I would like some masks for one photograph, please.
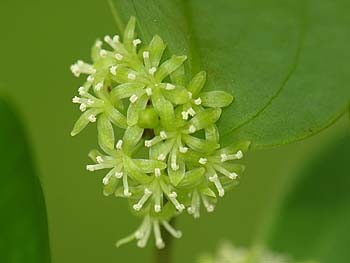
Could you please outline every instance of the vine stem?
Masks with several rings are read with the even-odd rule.
[[[171,263],[172,261],[172,254],[173,242],[173,238],[163,227],[161,228],[162,234],[162,235],[165,245],[166,246],[162,249],[155,248],[155,263]],[[169,223],[174,226],[175,224],[175,218],[172,218]]]

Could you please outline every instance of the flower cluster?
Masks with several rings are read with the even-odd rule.
[[[161,226],[177,239],[182,235],[167,222],[173,217],[186,210],[195,217],[199,217],[201,203],[209,213],[213,210],[218,196],[222,197],[225,191],[233,187],[245,167],[232,161],[241,159],[250,142],[243,142],[220,149],[218,129],[215,124],[221,116],[221,108],[229,105],[233,99],[231,95],[222,91],[202,92],[206,79],[206,72],[199,72],[189,82],[186,78],[184,64],[186,56],[172,56],[168,59],[164,59],[165,44],[159,36],[155,35],[148,45],[142,45],[141,39],[135,38],[135,18],[131,17],[126,27],[122,43],[119,36],[105,36],[103,41],[111,47],[107,50],[103,48],[104,43],[98,39],[92,49],[92,64],[79,61],[70,67],[73,74],[78,77],[82,74],[88,74],[86,82],[78,90],[79,96],[73,97],[73,103],[78,103],[83,113],[76,123],[71,134],[76,135],[90,123],[97,122],[98,143],[102,151],[92,150],[89,155],[95,164],[87,165],[87,170],[92,171],[104,169],[109,170],[102,180],[105,195],[113,195],[128,199],[133,211],[144,219],[140,227],[130,236],[117,242],[117,247],[136,238],[138,246],[144,247],[153,230],[157,247],[161,249],[164,245],[160,232]]]

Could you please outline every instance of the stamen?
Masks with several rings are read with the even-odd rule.
[[[129,98],[131,99],[129,99],[131,103],[135,103],[138,99],[138,96],[135,94],[134,94]]]
[[[148,200],[152,193],[152,191],[151,191],[147,188],[145,188],[144,193],[144,194],[138,202],[138,203],[133,205],[134,210],[139,211],[143,206],[147,200]]]
[[[204,194],[201,194],[202,200],[205,207],[208,213],[209,212],[213,212],[215,207],[213,206],[215,205],[210,204],[207,198]]]
[[[104,41],[110,45],[113,49],[116,49],[116,44],[119,40],[119,39],[118,37],[118,41],[114,41],[109,35],[107,35],[104,37]]]
[[[159,204],[155,204],[154,207],[154,211],[157,213],[161,212],[161,206]]]
[[[224,196],[224,190],[221,184],[221,183],[218,178],[217,174],[212,175],[214,176],[209,177],[209,181],[213,182],[215,185],[218,191],[220,197]]]
[[[177,238],[181,238],[182,234],[182,232],[174,229],[167,221],[163,220],[161,222],[164,227],[173,237]]]
[[[139,44],[141,44],[141,40],[139,39],[135,39],[134,41],[133,39],[133,44],[135,47]]]
[[[188,95],[189,99],[192,99],[193,96],[192,92],[188,92]]]
[[[152,89],[148,87],[148,88],[145,89],[145,91],[147,95],[147,96],[151,96],[152,94]]]
[[[124,141],[120,139],[120,140],[117,141],[116,145],[116,149],[121,150],[122,148],[123,142]]]
[[[189,112],[187,113],[193,117],[196,113],[193,108],[189,108],[187,112]]]
[[[202,102],[201,98],[198,98],[194,100],[194,102],[196,105],[200,105]]]
[[[171,90],[175,89],[175,85],[171,84],[172,83],[167,83],[165,87],[166,90]]]
[[[111,66],[110,69],[110,73],[115,76],[117,72],[116,73],[117,69],[117,66]]]
[[[156,243],[157,248],[160,249],[164,248],[165,245],[161,236],[160,228],[159,225],[158,220],[154,220],[153,223],[153,227]]]
[[[87,106],[86,104],[82,103],[79,107],[79,109],[83,112],[86,110]]]
[[[94,115],[90,115],[88,118],[89,121],[93,123],[94,122],[96,122],[96,116]]]
[[[240,149],[236,154],[229,155],[225,154],[224,153],[220,155],[221,159],[221,162],[224,162],[228,160],[235,160],[243,158],[243,153]]]
[[[95,44],[95,45],[97,48],[101,48],[103,44],[104,43],[100,40],[97,40]]]
[[[163,139],[167,139],[167,135],[165,131],[160,131],[160,137]]]
[[[100,83],[96,84],[95,89],[96,91],[100,91],[103,87],[103,82],[98,82]]]
[[[148,59],[149,57],[149,51],[144,51],[143,53],[143,57],[144,59]]]
[[[180,145],[179,150],[181,153],[186,153],[188,151],[188,147],[185,147],[181,146]]]
[[[94,77],[91,75],[90,74],[87,78],[87,80],[90,84],[91,83],[94,81]]]
[[[160,177],[161,173],[160,169],[159,168],[155,168],[154,171],[156,177]]]
[[[72,98],[72,102],[75,103],[81,103],[81,98],[76,96]]]
[[[113,42],[118,43],[119,43],[120,39],[119,35],[115,35],[113,38]]]
[[[188,113],[187,111],[183,111],[181,112],[182,116],[182,119],[187,120],[188,120],[188,116],[189,118]]]
[[[175,171],[176,171],[180,168],[179,167],[177,164],[177,156],[176,152],[172,152],[171,157],[171,169]]]
[[[200,158],[198,162],[203,165],[205,165],[207,162],[207,158]]]
[[[136,75],[133,73],[128,73],[128,77],[127,75],[128,79],[133,80],[137,79],[136,78]]]
[[[118,52],[116,55],[115,53],[115,58],[120,61],[123,59],[123,55],[119,54]]]
[[[185,208],[185,206],[184,205],[179,203],[179,201],[175,198],[177,197],[177,193],[175,192],[170,192],[172,193],[168,194],[169,199],[174,205],[176,209],[180,212],[182,212]]]
[[[164,154],[160,154],[157,159],[161,161],[164,161],[166,157]]]
[[[115,177],[119,179],[122,178],[123,174],[123,172],[116,172],[115,175]]]
[[[149,74],[154,75],[155,71],[156,73],[157,68],[155,67],[153,67],[149,69]]]
[[[196,131],[196,127],[194,125],[190,125],[189,130],[187,130],[191,133],[197,132]]]
[[[78,91],[79,95],[84,95],[85,93],[85,89],[82,85],[81,87],[79,87]]]
[[[129,197],[133,194],[130,192],[129,193],[129,188],[127,178],[127,174],[123,174],[123,182],[124,192],[124,196]]]
[[[104,185],[107,185],[108,184],[110,179],[112,175],[112,173],[108,173],[103,179],[102,181]]]
[[[101,156],[97,156],[96,159],[97,163],[101,163],[100,164],[104,162],[103,158]]]
[[[107,52],[106,50],[102,49],[101,49],[99,53],[100,56],[102,57],[106,57],[108,53]]]

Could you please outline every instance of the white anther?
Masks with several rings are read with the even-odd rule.
[[[79,109],[83,112],[86,110],[87,106],[86,104],[82,103],[81,105],[80,103]]]
[[[134,41],[133,39],[133,44],[135,47],[139,44],[141,44],[141,40],[139,39],[135,39]]]
[[[225,193],[223,188],[218,178],[217,174],[212,175],[214,176],[209,177],[209,181],[213,182],[215,185],[215,186],[217,189],[220,197],[224,196],[224,192]]]
[[[193,214],[194,212],[192,208],[193,207],[188,207],[187,210],[188,214]]]
[[[208,161],[207,158],[200,158],[198,162],[203,165],[205,165],[207,162]]]
[[[87,102],[88,105],[93,105],[94,104],[94,100],[90,99],[88,99]]]
[[[94,81],[94,77],[91,75],[90,74],[87,78],[87,80],[90,84],[91,83]]]
[[[133,73],[128,73],[128,77],[127,75],[128,79],[133,80],[137,79],[136,78],[136,75]]]
[[[145,91],[147,95],[147,96],[151,96],[152,94],[152,89],[148,87],[148,88],[145,89]]]
[[[182,116],[182,119],[187,120],[189,116],[188,117],[188,112],[187,111],[183,111],[181,112]]]
[[[141,205],[137,203],[138,204],[134,204],[133,207],[134,210],[138,211],[143,207]]]
[[[171,192],[169,195],[170,198],[176,198],[177,197],[177,193],[175,192]]]
[[[101,156],[97,156],[96,159],[97,162],[101,164],[101,162],[102,164],[104,160],[103,159]]]
[[[85,89],[82,85],[81,87],[79,87],[78,91],[79,95],[84,95],[85,93]]]
[[[115,175],[115,177],[119,179],[123,177],[123,172],[116,172]]]
[[[154,210],[157,214],[158,213],[161,211],[161,206],[159,204],[155,204],[157,205],[154,205]]]
[[[240,149],[236,154],[237,159],[241,159],[243,157],[243,153]]]
[[[229,173],[228,177],[232,180],[236,179],[238,176],[238,174],[234,172],[230,173]]]
[[[110,72],[112,75],[116,75],[117,71],[116,73],[117,69],[117,66],[111,66],[110,68]]]
[[[121,150],[122,148],[123,142],[124,141],[120,139],[120,140],[117,141],[116,145],[116,149]]]
[[[202,102],[201,98],[198,98],[194,100],[194,102],[196,105],[200,105]]]
[[[193,117],[196,113],[193,108],[189,108],[187,112],[189,112],[187,113]]]
[[[150,189],[146,188],[144,190],[144,194],[147,195],[151,195],[152,193],[152,191]]]
[[[97,48],[101,48],[103,43],[101,40],[97,40],[95,44],[95,45]]]
[[[171,84],[172,83],[167,83],[165,87],[166,90],[171,90],[175,89],[175,85]]]
[[[88,171],[95,171],[95,168],[94,167],[96,166],[92,165],[87,165],[86,168]]]
[[[167,135],[165,131],[160,131],[160,136],[162,139],[166,139],[167,137]]]
[[[102,57],[106,57],[108,53],[107,52],[106,50],[102,49],[101,49],[99,53],[100,56]]]
[[[81,102],[81,98],[80,98],[76,96],[72,98],[72,102],[75,103],[80,103]]]
[[[96,91],[100,91],[101,90],[103,86],[103,82],[98,82],[100,83],[96,84],[95,89]]]
[[[150,140],[145,140],[144,145],[145,143],[145,147],[151,147],[152,145],[152,141]]]
[[[160,169],[159,168],[155,168],[154,171],[156,177],[160,177],[161,173]]]
[[[192,92],[189,91],[188,94],[188,96],[191,100],[193,95]]]
[[[228,158],[227,154],[224,154],[224,153],[220,155],[221,159],[221,162],[224,162],[228,160]]]
[[[149,74],[154,75],[155,71],[156,73],[157,68],[155,67],[153,67],[149,69]]]
[[[161,161],[164,161],[166,157],[164,154],[160,154],[157,159]]]
[[[144,59],[149,58],[149,51],[144,51],[143,53],[143,57]]]
[[[135,103],[138,99],[138,96],[135,94],[134,94],[129,98],[131,99],[129,99],[131,103]]]
[[[194,125],[190,125],[189,130],[190,133],[192,133],[196,132],[196,127]]]
[[[179,150],[181,153],[186,153],[188,151],[188,147],[185,147],[181,146],[180,145]]]
[[[109,182],[111,175],[112,174],[108,174],[103,178],[102,183],[105,185],[107,185]]]
[[[119,35],[115,35],[113,38],[113,42],[118,43],[120,39]]]
[[[94,115],[89,115],[88,118],[89,121],[92,122],[96,122],[96,116]]]
[[[116,55],[115,53],[115,58],[120,61],[123,59],[123,55],[119,54],[118,52]]]

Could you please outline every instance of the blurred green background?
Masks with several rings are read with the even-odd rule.
[[[89,162],[87,155],[89,150],[96,147],[96,127],[90,127],[77,138],[71,138],[69,134],[72,126],[79,114],[78,109],[70,102],[81,82],[69,72],[69,66],[78,58],[89,60],[90,46],[98,36],[115,33],[116,27],[109,8],[105,1],[92,0],[88,1],[48,1],[0,0],[0,20],[1,36],[0,95],[10,99],[19,114],[28,134],[29,141],[36,169],[40,177],[47,206],[52,262],[57,263],[83,262],[87,263],[107,261],[112,262],[152,262],[154,250],[151,241],[147,249],[137,249],[134,243],[118,249],[114,247],[115,241],[133,231],[139,222],[128,211],[126,202],[102,196],[101,176],[87,172],[84,166]],[[290,178],[295,175],[330,142],[336,137],[349,131],[349,120],[344,116],[334,126],[307,140],[273,149],[251,152],[245,162],[249,164],[239,187],[220,201],[214,214],[203,214],[199,220],[186,216],[179,217],[176,225],[184,232],[183,239],[174,241],[174,262],[194,262],[197,255],[204,251],[213,251],[220,240],[230,240],[237,245],[249,245],[258,237],[264,237],[264,227],[274,215],[274,208],[279,205],[279,196],[283,195]]]

